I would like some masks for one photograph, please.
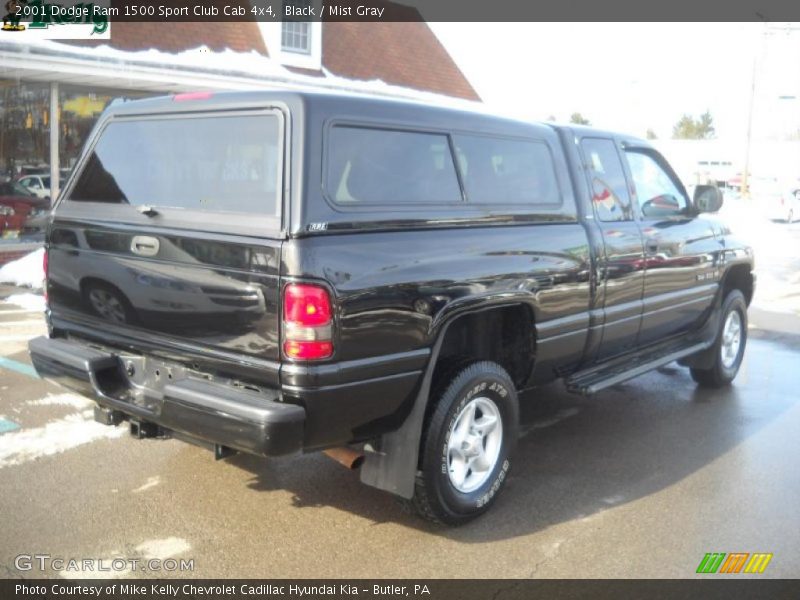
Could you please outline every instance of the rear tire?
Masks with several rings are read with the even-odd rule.
[[[417,477],[413,505],[422,517],[441,524],[459,525],[467,522],[486,512],[495,501],[503,487],[510,467],[510,460],[518,435],[519,409],[515,386],[505,370],[495,363],[484,361],[475,363],[458,371],[451,377],[445,377],[433,399],[434,407],[423,430],[420,461],[420,473]]]
[[[714,358],[713,366],[708,369],[691,368],[691,377],[702,387],[719,388],[729,385],[736,376],[741,365],[747,340],[747,307],[745,299],[740,290],[731,290],[725,298],[722,308],[722,316],[718,333],[713,346]]]

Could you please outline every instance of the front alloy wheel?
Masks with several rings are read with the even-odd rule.
[[[721,325],[714,343],[714,361],[710,368],[705,369],[691,368],[691,377],[699,384],[706,387],[718,388],[730,384],[736,376],[742,363],[747,337],[747,305],[741,290],[730,290],[724,300],[721,309]]]
[[[734,310],[729,312],[724,323],[722,333],[722,338],[720,346],[720,359],[724,367],[729,369],[733,367],[739,355],[739,350],[741,346],[742,334],[742,321],[738,311]]]

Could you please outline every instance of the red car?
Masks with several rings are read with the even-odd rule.
[[[40,198],[16,182],[0,183],[0,238],[17,237],[26,227],[26,223],[30,218],[37,217],[47,212],[50,207],[50,200]]]

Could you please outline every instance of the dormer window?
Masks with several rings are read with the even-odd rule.
[[[302,20],[310,7],[312,3],[308,0],[288,0],[284,2],[284,19],[282,23],[281,38],[281,46],[283,51],[305,54],[311,54],[311,23],[307,21]],[[286,16],[287,9],[291,10],[293,14],[298,16]]]
[[[322,23],[317,16],[321,13],[322,0],[283,0],[283,9],[279,20],[257,23],[261,32],[270,57],[280,64],[289,67],[320,71],[322,64]]]

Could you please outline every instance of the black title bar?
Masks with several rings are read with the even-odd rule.
[[[312,0],[309,7],[297,8],[304,3],[278,0],[20,0],[22,22],[29,22],[43,19],[70,19],[79,11],[81,19],[104,16],[111,22],[150,22],[257,21],[264,22],[288,20],[312,21],[461,22],[623,21],[744,22],[784,22],[800,20],[800,2],[788,0],[672,0],[668,2],[635,0],[570,0],[566,2],[550,0],[406,0],[402,3],[394,3],[383,0]]]
[[[358,580],[78,580],[0,580],[0,598],[7,600],[87,600],[141,600],[152,599],[197,600],[204,598],[216,600],[370,600],[399,599],[434,600],[529,600],[537,598],[550,599],[635,599],[700,598],[707,600],[729,600],[733,598],[767,598],[771,600],[794,599],[800,597],[800,580],[766,580],[754,577],[710,577],[692,580]]]

